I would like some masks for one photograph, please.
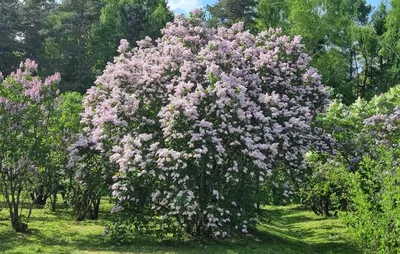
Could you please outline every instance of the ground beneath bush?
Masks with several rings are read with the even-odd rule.
[[[146,238],[133,239],[130,243],[119,246],[113,245],[108,239],[103,237],[104,226],[111,220],[108,211],[108,207],[104,207],[99,221],[85,222],[75,222],[71,211],[62,209],[54,214],[47,209],[34,209],[29,224],[29,232],[25,234],[13,232],[10,227],[6,211],[0,212],[0,253],[21,253],[25,254],[34,253],[88,253],[92,254],[137,253],[219,253],[229,254],[242,253],[278,254],[311,253],[321,254],[326,253],[338,254],[345,253],[353,254],[362,252],[346,241],[347,235],[344,227],[338,219],[331,218],[327,219],[316,216],[310,211],[303,210],[298,206],[291,206],[281,207],[271,206],[266,209],[257,233],[250,237],[238,240],[218,241],[207,241],[201,242],[190,240],[183,241],[169,240],[160,241],[156,239]]]

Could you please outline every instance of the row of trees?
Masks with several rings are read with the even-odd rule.
[[[128,39],[134,43],[146,36],[156,38],[160,36],[160,31],[173,17],[172,13],[168,8],[165,0],[109,0],[105,1],[95,0],[64,0],[59,3],[55,0],[26,0],[20,1],[6,0],[0,2],[0,69],[5,73],[9,73],[18,67],[19,63],[26,58],[35,59],[41,66],[41,74],[48,75],[57,71],[61,73],[62,79],[60,86],[61,91],[77,91],[83,94],[93,83],[96,76],[100,75],[107,63],[112,60],[119,42],[123,38]]]
[[[334,89],[334,94],[346,103],[354,102],[357,97],[369,99],[374,95],[384,92],[397,83],[399,79],[399,70],[400,52],[399,43],[400,33],[398,27],[400,20],[400,1],[396,0],[388,2],[382,1],[380,5],[374,9],[363,0],[340,0],[336,1],[316,0],[262,0],[258,1],[250,0],[243,1],[231,0],[219,0],[216,5],[208,7],[213,25],[228,25],[241,21],[245,22],[247,28],[253,31],[262,31],[271,27],[281,27],[286,34],[301,35],[306,46],[306,52],[313,58],[312,65],[318,68],[323,77],[323,83]]]
[[[285,34],[301,35],[306,46],[306,52],[313,58],[312,65],[318,68],[326,85],[333,88],[334,94],[348,104],[354,102],[357,97],[368,98],[386,91],[399,80],[400,48],[399,43],[400,33],[398,29],[400,6],[399,0],[384,2],[374,9],[363,0],[339,0],[335,1],[317,0],[248,0],[244,1],[234,0],[219,0],[216,4],[207,8],[209,26],[230,25],[239,21],[245,23],[245,27],[253,32],[260,32],[269,28],[282,28]],[[120,39],[128,39],[132,44],[148,35],[154,39],[160,36],[160,29],[164,28],[167,22],[172,21],[173,15],[169,9],[165,0],[109,0],[105,1],[93,0],[64,0],[60,5],[54,0],[29,0],[19,1],[7,0],[0,3],[0,69],[7,73],[15,69],[21,60],[27,58],[35,59],[41,66],[42,73],[48,75],[56,71],[60,72],[63,78],[60,87],[62,91],[70,90],[84,93],[101,73],[107,62],[111,61]]]

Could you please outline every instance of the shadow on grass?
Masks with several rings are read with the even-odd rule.
[[[262,218],[259,230],[252,236],[222,241],[210,240],[161,240],[150,237],[139,237],[131,239],[128,244],[116,245],[101,235],[100,225],[104,225],[113,219],[109,212],[102,211],[99,222],[87,221],[81,223],[75,222],[72,211],[59,211],[55,213],[43,211],[36,216],[33,216],[28,233],[24,234],[16,233],[10,229],[5,229],[4,223],[10,223],[6,221],[0,221],[0,253],[8,252],[13,253],[25,253],[18,247],[22,245],[31,246],[36,246],[36,252],[45,253],[105,253],[109,252],[118,253],[201,253],[261,253],[265,254],[306,253],[362,253],[343,241],[325,241],[305,241],[311,237],[321,235],[317,230],[324,226],[323,221],[328,219],[313,216],[308,212],[294,208],[283,209],[268,209]],[[66,230],[65,227],[75,227],[81,231]],[[310,227],[303,228],[297,225],[302,224],[311,224]],[[91,227],[98,227],[93,232]],[[34,253],[27,250],[26,253]],[[313,223],[317,223],[314,227]]]

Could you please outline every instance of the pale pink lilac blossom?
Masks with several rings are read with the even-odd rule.
[[[244,233],[251,231],[251,223],[257,222],[256,213],[260,198],[252,195],[284,165],[287,170],[282,172],[294,177],[301,175],[305,165],[303,156],[316,139],[311,122],[315,116],[328,102],[328,93],[315,69],[309,67],[310,57],[302,52],[301,38],[284,36],[279,29],[273,29],[254,35],[245,30],[242,22],[227,28],[208,28],[197,10],[190,20],[180,15],[162,31],[163,36],[154,42],[148,38],[138,43],[138,47],[128,51],[129,43],[123,39],[118,50],[121,54],[104,70],[104,74],[97,79],[95,86],[88,90],[84,103],[82,122],[86,127],[86,135],[118,168],[118,175],[114,176],[113,194],[119,201],[115,212],[127,206],[136,209],[149,209],[162,218],[175,217],[185,225],[193,225],[194,221],[201,220],[204,227],[218,237],[225,236],[235,228]],[[284,195],[290,194],[288,185]],[[246,199],[236,196],[241,192]]]

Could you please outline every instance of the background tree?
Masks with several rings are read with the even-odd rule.
[[[258,4],[258,9],[257,25],[258,29],[264,29],[273,26],[281,27],[288,33],[302,36],[308,53],[313,57],[313,65],[317,67],[322,75],[324,83],[333,88],[334,94],[342,99],[347,103],[351,103],[359,96],[368,97],[380,91],[375,77],[377,73],[375,64],[377,51],[377,40],[376,35],[372,33],[370,28],[363,28],[368,25],[369,17],[372,7],[363,0],[352,1],[344,0],[331,1],[317,0],[293,0],[281,1],[261,0]]]
[[[20,1],[10,0],[5,0],[0,2],[0,70],[6,73],[10,73],[10,72],[18,67],[18,65],[22,59],[22,45],[21,38],[18,37],[21,25],[20,23],[21,17],[20,9],[21,3]]]
[[[289,5],[289,0],[260,0],[257,5],[257,12],[256,25],[257,31],[261,31],[266,30],[270,28],[276,28],[281,27],[286,33],[288,29]]]
[[[55,0],[24,0],[20,6],[21,18],[19,22],[21,26],[21,37],[23,45],[23,54],[24,58],[34,59],[41,67],[41,69],[45,69],[50,63],[47,61],[45,53],[45,47],[46,35],[44,32],[45,28],[48,27],[48,17],[53,14],[57,7],[58,6]]]
[[[386,30],[383,36],[382,45],[382,49],[380,53],[383,55],[390,66],[389,72],[390,78],[390,85],[392,85],[399,81],[400,75],[400,31],[399,27],[400,17],[400,0],[390,0],[390,9],[386,17]]]
[[[387,31],[386,24],[388,9],[387,5],[382,1],[379,5],[376,10],[373,14],[371,18],[371,24],[376,34],[376,39],[378,40],[377,53],[378,62],[377,67],[378,73],[377,82],[378,91],[381,92],[387,91],[392,85],[389,74],[390,62],[387,61],[384,56],[384,35]]]
[[[334,88],[335,94],[343,97],[346,102],[353,102],[358,95],[358,89],[357,76],[360,71],[359,68],[360,64],[356,62],[358,54],[353,47],[355,41],[352,32],[353,25],[364,25],[372,6],[367,5],[365,0],[353,1],[324,1],[316,0],[312,1],[294,0],[290,2],[289,26],[291,34],[298,34],[302,36],[309,54],[313,57],[313,63],[320,71],[323,77],[324,84]]]
[[[100,75],[107,62],[111,62],[116,53],[116,49],[121,39],[127,39],[134,44],[146,36],[153,38],[158,38],[161,34],[160,30],[165,27],[166,23],[172,21],[173,15],[169,9],[165,0],[148,0],[144,1],[132,0],[107,0],[104,7],[102,8],[99,22],[94,25],[91,38],[89,44],[89,52],[91,65],[91,69],[93,77]]]
[[[46,68],[48,64],[45,57],[44,48],[45,35],[41,32],[45,27],[47,21],[47,17],[54,11],[57,6],[56,2],[53,0],[37,0],[9,1],[8,0],[0,2],[0,69],[8,73],[15,69],[22,59],[29,58],[37,60],[42,66],[42,71]]]
[[[217,3],[211,6],[207,6],[207,10],[212,18],[209,21],[213,26],[222,25],[220,24],[229,26],[235,23],[240,22],[244,22],[247,29],[252,29],[255,21],[256,13],[256,7],[257,1],[253,0],[218,0]]]
[[[49,16],[49,26],[46,30],[46,57],[52,65],[49,69],[53,70],[57,70],[61,73],[63,80],[60,87],[61,91],[70,90],[77,91],[83,93],[91,86],[94,80],[91,74],[91,66],[88,53],[89,45],[89,41],[93,24],[97,22],[99,18],[102,5],[102,1],[98,0],[64,0],[53,15]]]

